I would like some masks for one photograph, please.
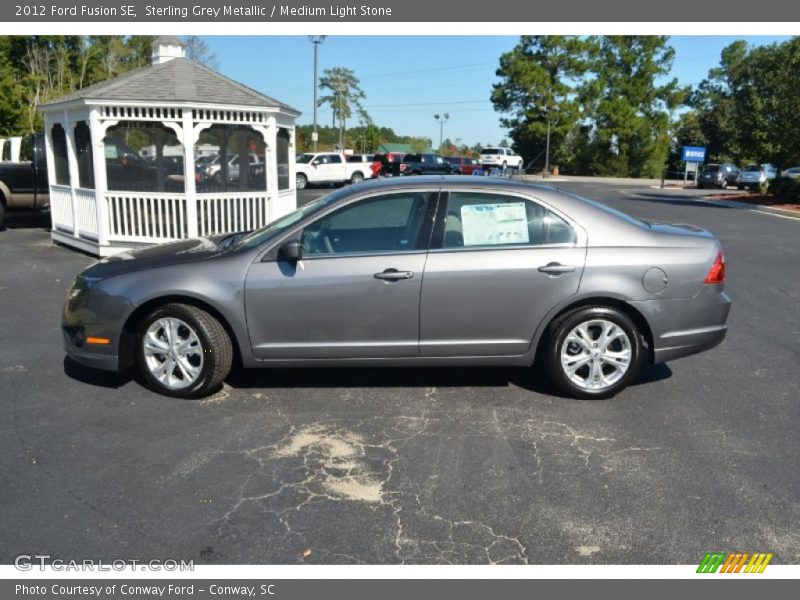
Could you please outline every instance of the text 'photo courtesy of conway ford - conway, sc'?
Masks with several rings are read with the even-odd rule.
[[[725,260],[719,241],[707,231],[693,226],[640,221],[597,202],[545,186],[504,179],[425,176],[360,183],[331,193],[258,230],[175,242],[120,254],[101,260],[78,275],[69,291],[62,316],[66,352],[78,363],[109,371],[137,370],[145,383],[162,394],[186,398],[204,397],[220,387],[235,361],[240,367],[397,366],[524,366],[544,370],[562,394],[577,398],[608,398],[632,383],[645,362],[659,363],[707,350],[723,341],[731,301],[724,292]]]

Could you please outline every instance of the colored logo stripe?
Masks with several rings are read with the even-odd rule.
[[[755,553],[751,554],[746,552],[728,553],[717,552],[705,554],[697,569],[697,573],[733,573],[763,573],[773,557],[773,553]]]

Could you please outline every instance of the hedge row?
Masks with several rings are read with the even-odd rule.
[[[779,177],[770,181],[768,191],[769,193],[782,199],[788,202],[800,202],[800,179],[797,179],[785,177]]]

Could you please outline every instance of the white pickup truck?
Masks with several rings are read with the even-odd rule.
[[[344,154],[332,152],[319,152],[317,153],[304,153],[297,157],[296,164],[296,189],[304,189],[307,184],[328,183],[340,183],[349,182],[354,184],[372,177],[372,172],[369,163],[348,162]]]

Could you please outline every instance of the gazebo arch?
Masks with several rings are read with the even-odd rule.
[[[176,37],[163,36],[154,41],[151,65],[43,104],[47,161],[50,178],[52,239],[103,257],[143,245],[199,236],[221,234],[258,228],[296,208],[295,171],[295,121],[300,112],[186,58],[183,45]]]

